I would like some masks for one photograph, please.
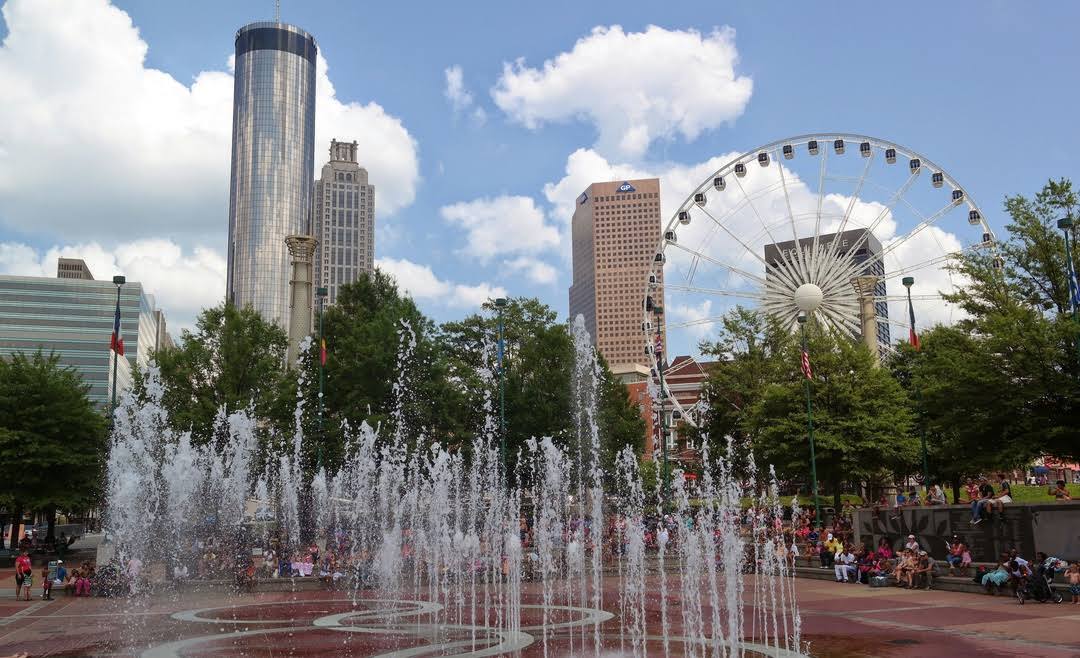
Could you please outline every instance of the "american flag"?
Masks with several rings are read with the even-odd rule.
[[[812,379],[812,372],[808,353],[806,349],[804,348],[801,353],[801,370],[804,375],[807,379]]]
[[[118,296],[115,310],[113,330],[110,341],[110,349],[120,356],[124,356],[125,352],[121,330],[121,315],[119,301],[119,296]]]
[[[654,352],[658,361],[661,362],[663,361],[663,344],[662,337],[660,334],[656,334],[654,341]]]
[[[909,341],[913,348],[918,352],[921,348],[921,342],[915,328],[915,316],[911,300],[909,295],[908,303],[909,307],[909,318],[910,322],[909,335]]]

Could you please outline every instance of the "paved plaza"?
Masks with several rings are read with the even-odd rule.
[[[466,626],[441,630],[437,635],[423,624],[433,605],[396,596],[354,602],[337,592],[257,593],[238,596],[215,593],[189,593],[134,601],[60,596],[54,601],[14,601],[11,587],[0,604],[0,647],[7,653],[27,652],[32,656],[127,656],[149,658],[244,655],[249,656],[308,655],[393,656],[464,655],[473,648],[490,652],[471,655],[497,655],[496,645],[516,647],[524,657],[545,655],[538,640],[544,612],[538,586],[525,586],[521,633],[497,636]],[[948,592],[881,589],[798,578],[797,585],[804,638],[813,657],[830,658],[865,656],[960,657],[1027,656],[1080,657],[1080,606],[1030,603],[1021,607],[1014,598]],[[600,620],[606,657],[620,655],[619,621],[612,614],[585,608],[548,607],[548,656],[590,655],[594,621]],[[649,636],[647,655],[665,655],[658,635],[660,610],[654,606],[648,609]],[[682,641],[674,638],[667,647],[671,656],[684,656]],[[611,606],[614,610],[617,581],[609,578]],[[672,623],[672,636],[681,636],[677,621]],[[678,618],[677,604],[668,613]]]

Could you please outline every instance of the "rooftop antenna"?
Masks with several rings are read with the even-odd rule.
[[[280,23],[280,0],[275,0],[275,8],[274,19],[276,23]]]

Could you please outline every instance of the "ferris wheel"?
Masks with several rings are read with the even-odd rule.
[[[974,199],[947,171],[924,155],[893,142],[856,134],[820,133],[779,140],[733,157],[699,184],[677,208],[662,233],[645,286],[642,329],[654,380],[665,366],[665,356],[694,353],[699,342],[713,337],[724,314],[737,304],[766,314],[794,331],[801,312],[796,293],[815,298],[814,319],[832,331],[865,337],[870,330],[882,353],[909,334],[908,294],[921,327],[957,321],[962,312],[942,298],[965,282],[947,266],[960,254],[974,250],[990,250],[998,267],[994,234]],[[692,423],[693,409],[689,415],[666,388],[660,395]]]

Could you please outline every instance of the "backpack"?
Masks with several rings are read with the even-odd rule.
[[[989,568],[985,566],[979,566],[974,570],[973,581],[977,584],[982,584],[982,580],[985,575],[990,572]]]

